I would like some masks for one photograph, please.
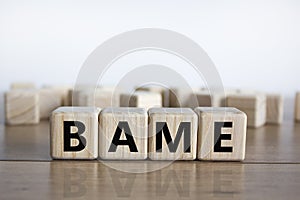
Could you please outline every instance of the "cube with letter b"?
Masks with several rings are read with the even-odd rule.
[[[115,160],[142,160],[147,158],[147,154],[148,146],[147,144],[148,136],[147,128],[148,124],[148,117],[146,109],[142,108],[125,107],[121,108],[106,108],[102,110],[100,114],[99,127],[99,157],[103,159]]]
[[[51,154],[52,158],[57,159],[96,159],[98,156],[98,117],[100,110],[99,108],[91,107],[60,107],[52,112],[51,121]]]
[[[188,108],[151,108],[149,111],[150,122],[149,129],[149,158],[153,160],[192,160],[196,159],[197,135],[198,122],[196,113],[192,110]]]
[[[194,110],[199,116],[198,143],[198,159],[202,160],[219,161],[241,161],[245,159],[246,136],[247,118],[246,114],[239,110],[235,108],[226,108],[222,107],[218,108],[210,107],[199,107]]]

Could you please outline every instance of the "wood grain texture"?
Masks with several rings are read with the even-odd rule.
[[[247,118],[246,114],[234,108],[216,108],[200,107],[195,109],[195,111],[198,115],[199,122],[198,137],[198,159],[203,160],[208,160],[213,161],[217,160],[226,161],[241,161],[245,159],[246,137]],[[232,123],[232,128],[221,128],[221,134],[231,134],[231,140],[221,140],[221,147],[232,147],[232,152],[216,152],[214,149],[215,145],[217,145],[216,139],[214,136],[217,126],[214,124],[217,122],[225,123],[229,122]]]
[[[50,140],[51,154],[52,158],[57,159],[96,159],[98,156],[98,117],[100,110],[99,108],[91,107],[61,107],[52,112],[50,127],[50,132],[51,136]],[[85,148],[80,151],[64,151],[64,121],[77,121],[81,122],[85,125],[85,129],[83,134],[81,134],[86,140]],[[71,139],[71,146],[77,146],[78,142],[77,139]],[[71,127],[71,133],[77,133],[79,128]]]
[[[154,92],[146,92],[138,91],[131,94],[121,94],[120,99],[120,106],[123,107],[135,107],[148,109],[154,107],[162,107],[162,98],[161,94]]]
[[[197,127],[198,129],[197,115],[191,109],[187,108],[151,108],[148,113],[150,122],[149,125],[149,158],[153,160],[192,160],[196,159],[197,137]],[[166,141],[164,134],[162,134],[162,145],[161,152],[157,152],[156,148],[158,144],[156,144],[158,131],[162,131],[157,129],[157,122],[166,122],[172,141],[168,144]],[[175,152],[171,152],[168,146],[171,142],[175,144],[175,139],[180,132],[178,131],[180,126],[182,122],[187,122],[190,126],[189,130],[185,129],[181,136],[179,143]],[[186,141],[190,144],[190,152],[185,152],[184,140],[188,138],[187,134],[189,135],[190,141]]]
[[[63,105],[63,100],[61,95],[59,91],[58,93],[57,90],[48,88],[43,88],[38,91],[39,95],[39,103],[40,119],[48,119],[51,115],[52,111]]]
[[[6,123],[10,125],[18,125],[31,124],[35,124],[39,123],[40,119],[39,114],[39,96],[37,92],[36,91],[24,90],[11,90],[13,91],[6,92],[5,95],[5,109]]]
[[[281,124],[283,120],[283,116],[284,108],[283,99],[282,95],[278,94],[268,94],[267,96],[266,105],[267,112],[266,110],[266,122],[270,124]]]
[[[266,105],[266,95],[262,93],[256,92],[246,92],[242,93],[238,93],[233,95],[228,95],[227,98],[227,107],[234,107],[246,113],[246,114],[248,118],[248,123],[247,121],[248,127],[258,128],[266,124],[266,111],[267,110]]]
[[[300,122],[300,92],[298,92],[296,93],[295,104],[295,115],[294,113],[295,117],[295,121]]]
[[[127,108],[107,108],[102,110],[100,114],[99,125],[99,157],[103,159],[131,160],[139,160],[147,158],[148,144],[147,145],[148,137],[148,133],[147,129],[148,121],[148,117],[146,109],[142,108]],[[137,149],[136,152],[130,150],[129,145],[117,145],[111,144],[118,128],[122,130],[121,134],[118,140],[128,140],[129,138],[124,133],[129,134],[133,136],[133,141]],[[125,126],[121,126],[120,122],[126,122],[130,131],[131,132],[126,132]],[[112,145],[117,146],[114,152],[108,151]]]

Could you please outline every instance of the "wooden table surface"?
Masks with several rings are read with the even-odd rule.
[[[247,138],[246,160],[242,162],[213,162],[187,161],[175,162],[160,170],[148,173],[127,173],[118,171],[107,166],[108,163],[122,169],[135,170],[157,164],[157,161],[132,161],[124,162],[112,161],[104,163],[97,161],[52,161],[49,155],[49,123],[45,121],[36,126],[8,126],[0,125],[0,199],[286,199],[298,199],[300,194],[300,124],[295,124],[291,121],[285,122],[281,126],[269,125],[256,129],[248,129]]]

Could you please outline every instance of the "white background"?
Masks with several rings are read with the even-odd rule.
[[[293,99],[296,90],[300,90],[300,37],[300,0],[244,0],[225,0],[188,1],[164,0],[135,0],[83,1],[72,0],[28,1],[0,0],[0,94],[9,89],[10,82],[19,81],[33,81],[39,86],[46,84],[70,84],[74,83],[81,66],[89,54],[104,41],[115,35],[131,30],[141,28],[158,28],[169,29],[183,34],[195,41],[205,50],[214,62],[222,78],[224,85],[229,87],[250,88],[273,92],[279,92],[285,95],[286,101],[286,117],[292,118]],[[0,120],[3,121],[3,100],[1,96],[0,107],[1,114]],[[172,68],[177,69],[183,68],[174,61]]]

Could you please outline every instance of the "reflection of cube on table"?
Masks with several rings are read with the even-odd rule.
[[[5,108],[6,122],[8,125],[37,124],[38,124],[40,119],[39,114],[39,95],[36,91],[26,90],[14,90],[12,91],[6,92],[5,97]]]
[[[198,159],[203,160],[208,160],[212,161],[217,160],[240,161],[245,159],[246,138],[247,116],[239,110],[234,108],[224,108],[200,107],[195,109],[195,111],[198,115],[199,124],[198,133]]]

